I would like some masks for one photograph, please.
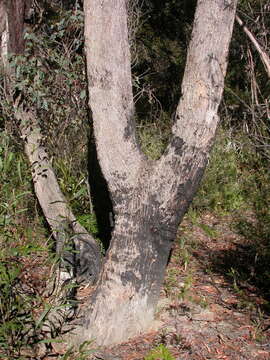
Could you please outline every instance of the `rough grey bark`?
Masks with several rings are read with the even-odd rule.
[[[98,284],[85,312],[82,326],[77,328],[76,339],[83,340],[94,338],[98,344],[106,345],[122,341],[147,329],[151,325],[172,243],[179,224],[190,203],[202,176],[213,141],[218,121],[217,111],[221,99],[227,63],[228,48],[232,32],[237,0],[198,0],[192,36],[188,52],[186,69],[182,85],[182,94],[176,113],[176,120],[172,130],[172,138],[163,156],[156,162],[148,161],[140,151],[136,138],[133,115],[134,109],[132,91],[126,8],[126,0],[85,0],[85,35],[89,88],[89,104],[93,115],[95,136],[100,164],[108,184],[114,206],[115,224],[111,243]]]

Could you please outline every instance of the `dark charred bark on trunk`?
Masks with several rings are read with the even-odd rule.
[[[177,230],[176,224],[171,230],[170,237],[166,238],[155,228],[154,212],[148,221],[141,216],[119,216],[116,225],[111,244],[99,282],[91,301],[91,305],[85,310],[83,327],[80,332],[80,340],[89,340],[89,333],[96,338],[98,343],[102,345],[119,342],[137,334],[153,322],[155,307],[157,303],[172,243]],[[123,231],[123,224],[126,230]]]
[[[96,338],[98,343],[102,345],[120,342],[124,339],[138,334],[140,330],[151,326],[159,296],[172,246],[177,234],[178,227],[191,201],[194,190],[198,185],[203,173],[203,168],[197,168],[186,188],[181,188],[171,200],[171,217],[164,217],[162,206],[156,193],[154,173],[152,165],[142,173],[138,186],[122,199],[121,207],[118,200],[115,210],[115,225],[110,246],[105,261],[104,266],[95,291],[88,306],[81,315],[84,320],[82,326],[76,330],[80,335],[80,340],[89,339],[89,334]]]

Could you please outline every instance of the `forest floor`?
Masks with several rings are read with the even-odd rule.
[[[97,359],[112,360],[171,359],[171,357],[159,355],[157,349],[154,356],[153,350],[163,343],[175,360],[203,360],[208,359],[215,360],[219,359],[230,360],[263,360],[270,359],[270,329],[269,302],[260,281],[257,281],[256,262],[261,260],[254,249],[252,240],[240,235],[232,225],[236,223],[234,216],[215,216],[210,213],[205,213],[193,221],[185,220],[180,228],[178,240],[173,251],[167,273],[157,318],[160,322],[159,329],[142,335],[123,344],[96,352],[92,358]],[[251,225],[255,221],[251,215],[249,221],[245,225]]]
[[[263,240],[260,236],[262,227],[253,214],[214,215],[210,212],[205,212],[199,216],[190,212],[181,225],[168,267],[157,312],[155,329],[114,347],[94,350],[92,344],[89,345],[91,356],[87,352],[67,355],[65,347],[60,343],[53,343],[44,351],[40,348],[32,359],[55,360],[65,359],[78,360],[102,359],[107,360],[160,360],[263,360],[270,359],[270,328],[269,269],[269,254],[264,246],[265,241],[269,241],[266,232]],[[43,272],[48,275],[48,268],[39,260],[37,264],[27,265],[25,274],[31,278],[31,284],[44,291],[44,282],[39,279]],[[81,288],[78,293],[83,302],[91,288]],[[40,276],[38,268],[43,269]],[[162,348],[165,352],[161,355]]]

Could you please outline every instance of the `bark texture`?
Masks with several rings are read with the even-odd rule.
[[[95,282],[101,266],[100,250],[94,238],[78,223],[63,194],[59,186],[47,153],[42,143],[42,138],[41,131],[36,116],[32,110],[25,111],[21,106],[15,107],[15,118],[19,122],[21,134],[25,144],[25,151],[30,163],[35,192],[44,215],[51,229],[56,240],[56,246],[57,252],[61,257],[66,270],[70,272],[70,276],[81,280],[83,279],[91,283]]]
[[[237,0],[198,0],[192,36],[188,52],[186,69],[182,85],[182,94],[177,110],[171,140],[163,156],[156,162],[148,161],[141,152],[137,143],[133,116],[134,110],[132,91],[126,8],[126,0],[85,0],[85,33],[89,88],[89,104],[93,115],[95,136],[99,160],[111,194],[115,216],[115,225],[110,246],[98,284],[85,312],[82,326],[77,329],[76,339],[83,340],[94,338],[98,344],[106,345],[123,341],[129,337],[147,329],[151,325],[172,243],[175,237],[178,226],[189,205],[201,179],[213,141],[218,121],[217,111],[222,96],[229,44],[232,32]]]
[[[24,49],[24,21],[25,15],[29,8],[31,4],[32,0],[3,0],[6,4],[7,11],[8,15],[8,20],[9,42],[9,53],[19,54],[23,53]]]
[[[1,38],[4,31],[5,31],[6,25],[6,5],[4,1],[2,1],[4,0],[0,1],[0,38]]]

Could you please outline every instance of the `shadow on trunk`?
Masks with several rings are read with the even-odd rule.
[[[111,238],[111,235],[114,224],[113,208],[111,199],[110,197],[107,183],[102,173],[97,156],[96,146],[93,133],[89,136],[88,157],[88,163],[89,181],[91,192],[91,198],[95,214],[96,214],[98,230],[98,237],[101,241],[106,252],[109,247]]]

